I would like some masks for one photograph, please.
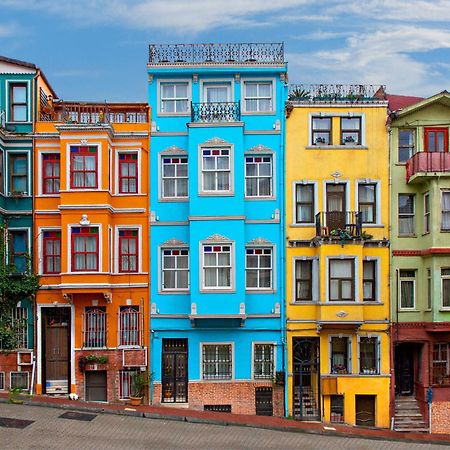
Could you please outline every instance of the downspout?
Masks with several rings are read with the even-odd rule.
[[[148,343],[148,350],[147,354],[148,362],[148,368],[150,376],[149,389],[149,403],[153,405],[153,366],[152,362],[153,346],[153,335],[151,329],[151,254],[151,229],[149,219],[149,211],[151,210],[150,199],[150,188],[151,184],[150,180],[151,174],[151,130],[152,110],[148,105],[147,112],[148,127],[147,150],[147,184],[146,188],[148,199],[147,211],[145,219],[148,232],[148,240],[147,244],[148,252],[148,288],[147,286],[148,298],[146,311],[148,318],[148,336],[149,336]]]

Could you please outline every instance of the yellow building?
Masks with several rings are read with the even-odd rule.
[[[300,420],[315,420],[381,427],[389,427],[390,354],[389,339],[389,173],[388,140],[386,128],[387,107],[383,89],[376,90],[373,86],[313,85],[292,87],[286,109],[286,261],[286,298],[288,369],[288,414]]]

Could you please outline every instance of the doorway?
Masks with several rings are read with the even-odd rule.
[[[375,427],[375,407],[376,395],[356,395],[355,398],[356,425],[363,426],[368,426]]]
[[[395,349],[395,394],[398,395],[409,396],[414,394],[414,356],[417,350],[414,345],[408,344],[399,344]]]
[[[163,339],[162,364],[162,402],[167,403],[184,403],[188,401],[188,339]]]
[[[107,402],[107,371],[85,371],[85,401],[92,401]]]
[[[327,183],[326,188],[326,208],[327,220],[326,224],[330,231],[339,228],[344,229],[346,222],[346,184],[341,183],[339,184],[335,184]]]
[[[67,307],[52,308],[42,308],[42,319],[43,353],[42,357],[43,377],[43,392],[47,394],[69,394],[70,378],[70,321],[71,309]]]

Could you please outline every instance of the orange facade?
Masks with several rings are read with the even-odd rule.
[[[40,120],[36,123],[34,146],[34,239],[38,256],[35,260],[35,269],[41,276],[41,287],[36,297],[37,320],[36,337],[38,356],[36,393],[76,393],[81,399],[111,402],[129,397],[131,373],[148,368],[149,292],[149,110],[145,104],[81,104],[60,102],[41,97]]]

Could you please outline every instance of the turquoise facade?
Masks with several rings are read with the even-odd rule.
[[[233,43],[229,46],[213,45],[150,46],[149,77],[149,103],[152,109],[151,158],[151,363],[154,374],[153,403],[180,402],[202,408],[211,403],[210,391],[230,386],[230,394],[225,400],[216,395],[215,402],[230,406],[233,412],[252,412],[255,406],[255,387],[272,382],[277,371],[283,371],[285,358],[284,335],[284,216],[279,212],[284,210],[284,105],[287,93],[285,81],[287,66],[284,61],[282,44],[254,44],[245,48]],[[282,400],[274,404],[274,412],[279,408],[284,415]],[[239,398],[232,388],[237,382],[241,387]]]

